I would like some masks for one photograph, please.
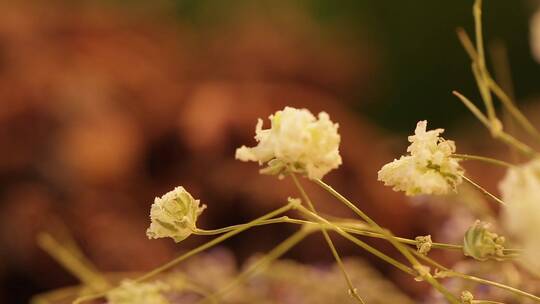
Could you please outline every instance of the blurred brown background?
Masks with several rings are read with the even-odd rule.
[[[101,271],[147,270],[206,240],[195,236],[178,245],[166,240],[148,241],[145,236],[152,199],[181,184],[209,206],[200,219],[200,227],[213,228],[245,222],[283,203],[287,196],[297,195],[291,181],[258,175],[256,165],[234,161],[234,149],[240,145],[253,143],[255,121],[287,105],[309,108],[312,112],[326,111],[341,126],[343,166],[326,179],[398,235],[413,237],[424,232],[432,223],[415,220],[424,211],[413,208],[401,194],[394,193],[376,181],[376,173],[380,166],[396,157],[406,144],[403,135],[411,132],[417,120],[428,119],[432,127],[446,127],[451,138],[459,135],[463,122],[472,120],[448,92],[456,87],[476,97],[467,59],[453,34],[457,25],[471,26],[470,0],[444,4],[418,0],[414,5],[371,1],[309,1],[287,2],[259,1],[175,1],[0,1],[0,287],[0,303],[25,303],[32,294],[77,282],[35,246],[35,234],[59,223],[65,224]],[[531,61],[528,49],[527,21],[535,3],[526,2],[486,1],[486,34],[501,37],[507,44],[517,84],[516,95],[521,99],[537,94],[538,65]],[[273,226],[254,230],[225,243],[242,260],[256,252],[267,250],[295,229],[288,226]],[[320,238],[313,236],[287,256],[306,262],[329,262],[332,256],[320,246]],[[346,216],[348,212],[314,187],[306,184],[323,212]],[[338,242],[343,255],[362,255],[397,283],[401,277],[344,242]],[[402,286],[413,295],[418,286]]]

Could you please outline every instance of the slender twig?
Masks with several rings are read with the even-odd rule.
[[[454,95],[466,106],[481,123],[489,129],[490,127],[490,123],[488,119],[476,106],[476,105],[463,95],[457,91],[453,90],[452,93]]]
[[[414,276],[418,274],[410,267],[404,264],[385,254],[364,242],[356,238],[342,229],[338,226],[330,222],[318,215],[312,212],[303,206],[299,206],[297,209],[301,212],[319,222],[330,226],[339,234],[357,245],[363,249],[371,253],[377,257],[394,266],[400,270]]]
[[[344,266],[341,258],[334,244],[327,231],[323,226],[321,230],[326,242],[330,249],[332,254],[346,281],[349,291],[353,298],[361,304],[365,304],[362,298],[358,295],[357,290],[353,285],[352,281]],[[314,213],[317,213],[316,209],[313,203],[305,190],[292,170],[290,174],[293,180],[295,185],[310,208]]]
[[[481,186],[470,179],[464,175],[460,175],[460,176],[472,185],[491,198],[501,205],[506,206],[507,204],[500,199],[494,195],[492,194]]]
[[[305,221],[297,219],[293,219],[287,216],[279,217],[262,221],[258,223],[254,224],[247,223],[234,225],[217,229],[213,229],[209,230],[197,228],[193,230],[193,233],[199,235],[213,235],[225,233],[234,230],[241,228],[247,225],[251,225],[250,227],[260,226],[272,224],[283,223],[304,224]]]
[[[96,292],[108,288],[109,284],[106,279],[99,274],[99,272],[89,265],[87,265],[77,257],[78,253],[73,253],[67,248],[63,246],[48,233],[40,233],[37,238],[38,245],[66,269],[70,271],[74,275],[84,284]]]
[[[458,154],[456,153],[451,155],[451,157],[456,158],[458,158],[464,160],[476,160],[508,168],[512,168],[516,167],[515,165],[504,161],[488,157],[482,156],[473,155],[465,154]]]
[[[503,105],[514,118],[521,126],[522,128],[535,138],[540,139],[540,134],[538,131],[521,111],[517,107],[515,102],[513,102],[509,95],[503,90],[489,74],[486,68],[485,73],[485,81],[487,86],[499,99]],[[480,61],[479,56],[469,36],[463,28],[457,28],[457,34],[459,39],[473,63]]]
[[[491,124],[491,129],[493,133],[497,132],[495,126],[497,119],[490,90],[487,84],[487,72],[483,40],[482,21],[482,0],[476,0],[473,6],[473,13],[475,25],[477,60],[474,62],[477,67],[477,83],[487,110],[487,115]]]
[[[495,138],[500,140],[506,144],[515,148],[522,153],[530,157],[537,157],[538,153],[533,149],[529,146],[512,136],[501,130],[498,132],[493,134]],[[456,91],[451,92],[462,101],[467,108],[474,114],[476,118],[490,130],[491,130],[492,126],[490,122],[486,116],[467,98],[463,95]]]
[[[450,270],[444,274],[449,277],[455,277],[464,279],[470,281],[492,286],[508,291],[517,295],[531,299],[536,302],[540,302],[540,297],[536,296],[532,294],[510,286],[500,283],[488,280],[473,276],[456,272]]]
[[[416,269],[422,269],[423,265],[408,251],[407,246],[405,246],[395,239],[392,233],[385,229],[384,229],[362,211],[354,204],[329,185],[318,179],[313,181],[316,183],[352,210],[369,224],[378,230],[382,234],[386,236],[386,240],[390,242],[411,264]],[[459,300],[443,286],[429,273],[417,273],[427,282],[440,292],[450,303],[459,304]]]
[[[217,237],[202,245],[197,247],[159,267],[149,272],[134,280],[136,282],[140,282],[148,279],[175,266],[181,262],[193,256],[218,244],[250,228],[258,223],[283,213],[295,207],[294,203],[289,202],[288,204],[254,220],[250,222],[246,225]],[[88,301],[100,298],[104,296],[113,289],[118,288],[117,286],[113,288],[96,294],[80,297],[73,302],[73,304],[79,304]]]

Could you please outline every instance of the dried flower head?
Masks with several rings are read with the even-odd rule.
[[[146,283],[135,283],[134,281],[124,280],[118,288],[113,289],[107,293],[106,297],[109,304],[169,304],[169,300],[161,293],[169,289],[166,284],[160,282]]]
[[[393,186],[393,191],[403,191],[408,195],[430,194],[441,195],[456,191],[456,187],[462,182],[462,175],[464,171],[459,164],[459,160],[451,157],[456,148],[454,142],[449,140],[444,140],[440,135],[444,130],[438,129],[426,131],[427,125],[427,121],[419,121],[416,127],[414,135],[408,137],[410,144],[406,151],[410,153],[383,166],[378,173],[378,180],[383,182],[388,186]]]
[[[519,241],[524,250],[522,256],[525,262],[535,271],[540,273],[540,259],[537,258],[540,251],[540,239],[537,232],[540,231],[540,159],[535,159],[522,165],[508,169],[507,173],[499,185],[501,193],[502,199],[507,205],[502,211],[502,223],[504,227],[515,239]]]
[[[159,198],[156,197],[154,202],[151,207],[150,215],[151,221],[150,227],[147,230],[147,236],[151,239],[168,237],[173,238],[175,242],[179,242],[190,236],[196,228],[196,222],[198,217],[206,207],[206,205],[200,205],[200,201],[195,199],[182,187],[177,187]]]
[[[463,250],[465,255],[472,257],[477,260],[484,261],[491,259],[500,260],[504,258],[504,246],[505,238],[497,235],[497,234],[488,230],[490,225],[488,223],[482,222],[477,220],[466,232],[463,241]]]
[[[415,238],[417,250],[418,252],[419,253],[423,255],[427,255],[431,249],[433,244],[431,237],[431,235],[428,235],[424,236],[418,236]]]
[[[460,299],[461,303],[464,304],[472,304],[474,299],[474,297],[472,293],[468,291],[463,291],[461,294]]]
[[[260,172],[281,176],[289,170],[305,174],[311,179],[319,179],[333,169],[337,168],[342,162],[339,152],[340,136],[337,131],[338,125],[331,121],[327,113],[323,112],[318,114],[318,118],[306,109],[298,109],[286,106],[283,110],[277,112],[269,117],[271,124],[270,129],[263,129],[263,121],[259,118],[256,128],[256,134],[257,146],[249,148],[244,145],[236,150],[236,158],[242,161],[257,161],[261,165],[266,163],[267,167]]]

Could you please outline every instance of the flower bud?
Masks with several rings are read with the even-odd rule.
[[[465,255],[481,261],[485,261],[489,259],[502,260],[504,257],[504,237],[499,237],[496,233],[488,231],[489,224],[477,220],[467,231],[465,234],[463,244],[463,250]]]
[[[167,193],[160,198],[156,197],[154,202],[151,207],[150,215],[151,221],[150,227],[147,230],[147,236],[151,239],[169,237],[173,238],[175,242],[179,242],[190,236],[196,228],[196,222],[198,217],[206,207],[205,205],[200,205],[200,201],[195,199],[182,187],[176,187],[175,189]]]

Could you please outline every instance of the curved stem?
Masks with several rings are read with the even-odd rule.
[[[136,282],[140,282],[148,279],[158,274],[175,266],[181,262],[230,238],[250,228],[263,221],[283,213],[293,208],[296,205],[293,203],[289,203],[284,206],[262,216],[235,230],[229,232],[213,239],[206,243],[200,246],[195,248],[184,254],[151,271],[134,280]],[[73,302],[73,304],[78,304],[103,297],[112,289],[110,289],[97,294],[80,297]]]
[[[464,154],[458,154],[456,153],[451,155],[451,157],[460,159],[465,160],[476,160],[508,168],[512,168],[517,166],[510,163],[500,160],[488,157],[474,155]]]

